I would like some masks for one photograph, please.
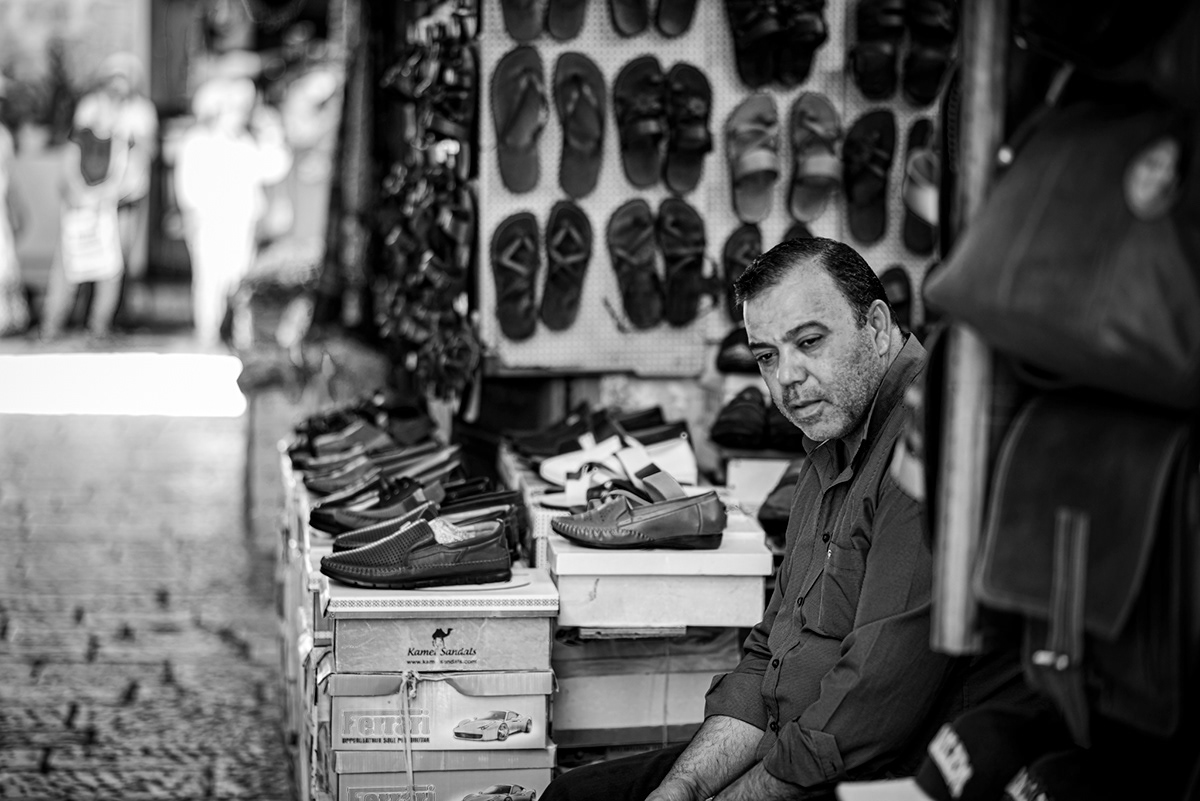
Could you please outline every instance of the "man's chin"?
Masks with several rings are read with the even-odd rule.
[[[819,442],[840,437],[846,433],[846,427],[843,421],[829,418],[823,415],[812,418],[805,418],[799,419],[793,414],[787,414],[789,420],[807,437],[815,442]]]

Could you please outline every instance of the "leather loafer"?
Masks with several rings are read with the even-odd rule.
[[[500,582],[511,579],[511,559],[502,523],[493,521],[460,529],[445,521],[419,521],[371,545],[322,557],[319,571],[330,578],[354,586],[390,589],[415,589],[427,587]],[[447,527],[456,539],[444,545],[435,535],[434,526]]]
[[[611,549],[651,549],[710,550],[720,547],[727,519],[725,507],[714,491],[702,495],[673,499],[651,504],[639,504],[628,496],[616,497],[599,507],[577,515],[558,517],[551,520],[552,529],[573,542],[588,547]]]
[[[438,507],[435,503],[426,501],[400,515],[344,532],[336,536],[333,541],[333,552],[338,553],[374,544],[391,535],[420,520],[431,520],[437,517]]]

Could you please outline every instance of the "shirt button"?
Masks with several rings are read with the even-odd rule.
[[[830,534],[827,532],[822,535],[822,541],[827,543],[830,539]]]
[[[779,725],[777,721],[773,720],[769,722],[769,726],[772,732],[777,733],[779,729]]]
[[[771,665],[774,668],[778,668],[780,663],[780,659],[776,658],[772,660]]]

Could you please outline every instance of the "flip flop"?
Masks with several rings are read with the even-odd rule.
[[[775,54],[779,51],[782,32],[777,15],[773,11],[773,4],[757,0],[724,0],[735,49],[735,62],[739,77],[745,85],[752,89],[762,88],[775,79]]]
[[[622,37],[631,37],[642,33],[647,27],[649,23],[649,7],[648,0],[609,0],[610,14],[614,30]]]
[[[634,187],[645,188],[658,182],[662,170],[663,146],[668,131],[665,110],[666,94],[662,69],[658,59],[650,54],[635,58],[622,67],[613,84],[613,103],[619,138],[622,165],[627,178]]]
[[[741,306],[735,302],[734,284],[751,262],[762,253],[762,235],[757,225],[747,223],[740,226],[728,238],[723,249],[722,262],[725,281],[726,308],[731,321],[738,324],[744,322]]]
[[[843,133],[837,111],[827,97],[818,93],[802,93],[794,103],[790,115],[791,141],[794,165],[789,195],[789,212],[796,221],[810,222],[818,218],[824,213],[830,198],[842,184],[842,164],[836,153]]]
[[[537,221],[531,212],[518,212],[505,219],[496,228],[491,245],[491,260],[496,292],[496,313],[502,333],[510,340],[521,341],[532,336],[536,328],[537,312],[534,296],[540,264]]]
[[[616,275],[625,313],[635,328],[644,329],[653,327],[662,321],[664,301],[661,280],[655,267],[654,220],[647,201],[637,198],[627,202],[614,211],[607,225],[606,238],[611,262]]]
[[[668,38],[680,37],[690,29],[696,9],[697,0],[659,0],[654,23],[661,34]]]
[[[903,332],[907,334],[911,329],[912,285],[907,272],[901,264],[895,264],[890,266],[879,276],[889,303]]]
[[[885,100],[895,93],[898,80],[898,70],[897,65],[900,43],[905,31],[904,22],[905,0],[859,0],[855,13],[857,42],[850,50],[850,63],[852,78],[865,98],[872,100]]]
[[[703,219],[695,209],[682,199],[671,197],[663,200],[660,204],[656,227],[657,242],[664,259],[664,315],[669,325],[676,327],[686,326],[696,319],[700,297],[704,289],[704,268],[706,237]]]
[[[559,41],[565,41],[575,38],[580,33],[585,20],[588,0],[549,0],[546,13],[545,28],[551,37]]]
[[[907,0],[904,17],[911,37],[903,65],[902,94],[908,102],[919,108],[933,103],[940,93],[952,60],[958,28],[958,8],[955,0]]]
[[[896,120],[892,110],[880,109],[867,112],[854,123],[846,137],[843,148],[845,190],[847,202],[847,220],[851,235],[862,244],[873,244],[883,238],[887,225],[887,196],[889,173],[894,157],[896,134]]]
[[[932,253],[935,245],[938,214],[940,171],[939,159],[932,146],[933,129],[932,122],[926,118],[919,118],[913,122],[909,130],[906,148],[905,170],[902,188],[905,211],[903,227],[903,241],[906,248],[915,255],[928,255]]]
[[[542,321],[550,330],[562,331],[574,324],[578,314],[584,281],[591,257],[593,236],[590,222],[586,214],[573,201],[559,201],[552,207],[546,228],[547,273],[540,314]]]
[[[730,169],[734,212],[743,223],[758,223],[766,219],[771,210],[773,187],[779,175],[778,154],[778,116],[774,100],[767,93],[756,93],[742,101],[730,114],[725,125],[726,153]]]
[[[602,162],[606,109],[604,78],[598,66],[588,57],[580,53],[568,52],[561,55],[557,62],[554,80],[555,105],[563,133],[563,142],[559,173],[559,183],[565,193],[572,198],[584,197],[594,190]]]
[[[525,43],[532,41],[538,37],[542,28],[542,22],[537,13],[538,9],[538,0],[501,0],[501,6],[505,28],[509,35],[518,42]]]
[[[828,27],[824,16],[825,0],[777,0],[779,20],[787,46],[780,47],[775,54],[775,70],[778,81],[786,88],[793,88],[803,83],[809,76],[816,51],[825,44],[828,38]]]
[[[538,184],[540,170],[538,143],[548,115],[548,111],[541,57],[533,46],[520,45],[504,55],[497,64],[492,79],[491,105],[496,134],[498,160],[502,181],[510,191],[518,194],[530,191]]]
[[[712,137],[709,129],[712,101],[712,90],[708,80],[702,71],[690,64],[680,62],[673,65],[667,76],[667,115],[669,130],[665,163],[664,180],[671,192],[682,195],[694,190],[702,175],[704,158],[712,149]]]

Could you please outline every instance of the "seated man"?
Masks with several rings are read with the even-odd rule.
[[[804,433],[808,464],[798,479],[786,534],[787,548],[764,619],[749,634],[739,666],[714,681],[706,700],[706,719],[690,744],[571,770],[550,785],[541,801],[768,801],[829,796],[838,780],[912,775],[936,729],[968,706],[991,700],[1032,703],[1015,651],[968,659],[933,652],[930,647],[931,556],[924,537],[919,504],[900,490],[887,469],[904,417],[902,396],[922,373],[926,353],[915,337],[902,335],[876,274],[851,247],[824,238],[788,240],[756,259],[736,283],[750,345],[776,406]]]

